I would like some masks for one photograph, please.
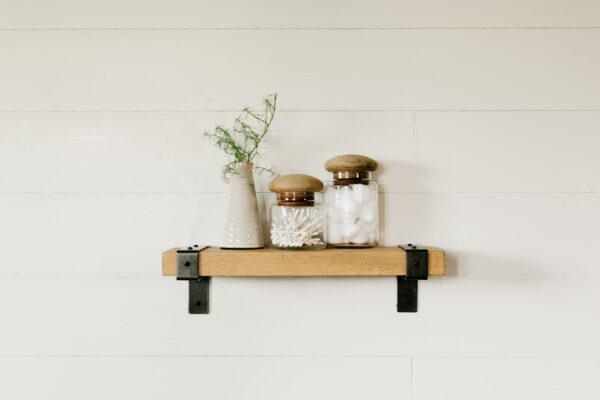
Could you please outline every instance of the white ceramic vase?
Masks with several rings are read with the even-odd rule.
[[[235,163],[233,167],[237,173],[223,173],[223,180],[230,185],[230,198],[222,246],[222,248],[233,249],[250,249],[263,248],[264,244],[253,177],[253,164],[246,162]]]

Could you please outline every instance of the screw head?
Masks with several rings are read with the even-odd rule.
[[[183,264],[187,267],[188,267],[192,264],[188,261],[187,261]]]

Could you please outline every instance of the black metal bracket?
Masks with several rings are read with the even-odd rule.
[[[411,244],[398,246],[406,251],[406,275],[397,277],[398,292],[397,307],[397,312],[417,312],[418,306],[418,280],[424,280],[428,279],[428,249]]]
[[[187,280],[189,284],[189,304],[188,309],[190,314],[209,314],[209,293],[211,277],[199,275],[199,268],[200,252],[209,246],[203,246],[194,245],[176,250],[176,274],[177,280]],[[418,306],[418,280],[428,280],[428,249],[415,245],[409,244],[397,246],[406,251],[406,275],[397,277],[398,290],[397,295],[397,312],[417,312]]]
[[[192,245],[194,246],[185,247],[177,250],[176,259],[176,274],[177,280],[185,280],[189,281],[189,305],[188,309],[190,314],[209,314],[209,295],[210,277],[199,276],[199,262],[200,252],[209,246],[204,246]]]

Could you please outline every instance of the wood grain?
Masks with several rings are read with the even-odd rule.
[[[405,251],[397,247],[381,247],[366,249],[330,249],[311,251],[294,251],[276,250],[268,248],[257,250],[223,250],[212,246],[200,253],[199,268],[200,276],[400,276],[405,275]],[[436,276],[445,274],[444,252],[434,248],[429,248],[429,275]],[[162,252],[162,276],[176,276],[176,248]]]
[[[323,183],[318,179],[312,176],[304,174],[291,174],[280,176],[272,180],[269,185],[269,190],[272,192],[319,192],[323,190]]]
[[[377,162],[369,157],[355,154],[346,154],[333,157],[325,162],[324,167],[328,172],[339,172],[352,171],[356,172],[363,171],[375,171],[378,166]]]

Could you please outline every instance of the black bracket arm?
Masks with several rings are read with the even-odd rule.
[[[418,280],[424,280],[428,279],[428,249],[418,246],[409,244],[407,245],[400,245],[398,246],[406,251],[406,275],[397,277],[398,292],[397,307],[397,312],[417,312],[418,306]]]
[[[209,246],[195,246],[185,247],[177,250],[176,259],[176,274],[177,280],[187,280],[189,284],[189,314],[209,314],[209,291],[211,276],[200,276],[199,271],[200,252]],[[397,312],[417,312],[418,306],[418,280],[428,280],[428,249],[418,246],[409,244],[397,246],[406,251],[406,272],[404,276],[397,276]]]
[[[193,245],[195,246],[185,247],[177,250],[176,259],[176,274],[177,280],[185,280],[189,281],[189,305],[188,309],[190,314],[209,314],[209,295],[210,277],[203,276],[199,276],[199,262],[200,252],[209,246],[203,246]]]

